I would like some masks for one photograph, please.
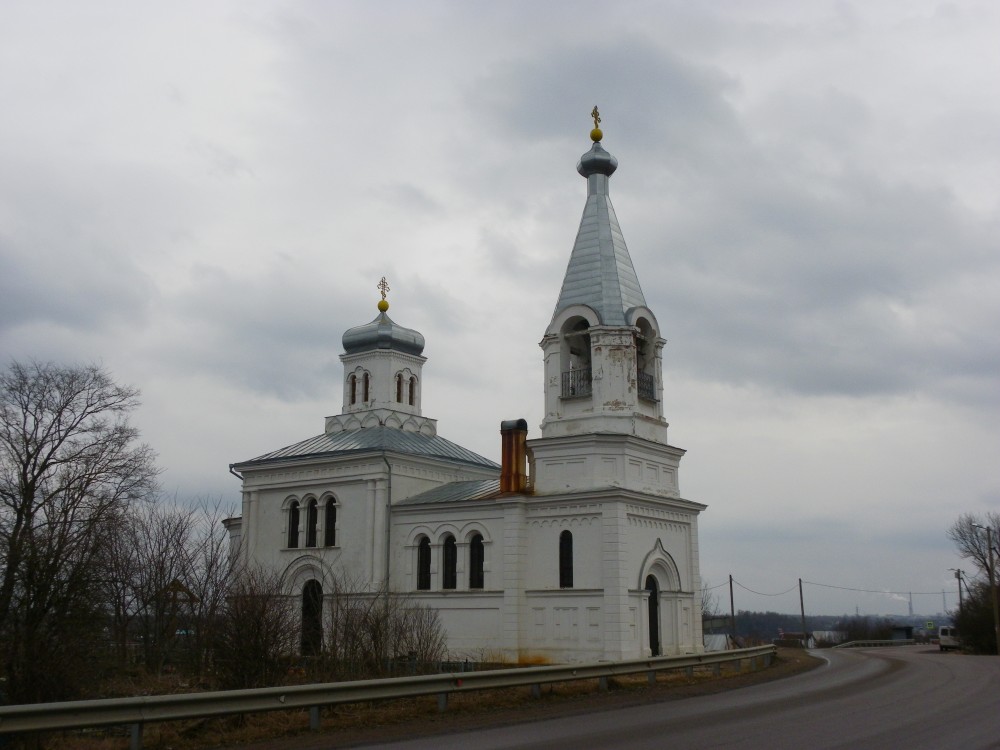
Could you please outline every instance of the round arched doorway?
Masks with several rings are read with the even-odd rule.
[[[309,580],[303,588],[302,596],[301,645],[301,653],[305,656],[313,656],[320,653],[322,646],[322,620],[323,592],[321,584],[315,580]]]

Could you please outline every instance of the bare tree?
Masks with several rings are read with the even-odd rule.
[[[987,526],[995,530],[1000,529],[1000,513],[991,511],[980,516],[970,513],[962,514],[948,530],[947,535],[956,545],[960,555],[965,558],[970,559],[982,575],[988,575],[989,562],[989,554],[987,544],[987,536],[980,527]],[[1000,563],[1000,555],[995,548],[994,553],[994,564]],[[995,531],[993,536],[994,542],[999,538]]]
[[[203,499],[199,505],[189,557],[188,586],[194,596],[191,613],[192,651],[196,661],[192,666],[203,676],[210,666],[212,647],[225,605],[231,579],[235,574],[236,557],[230,548],[228,535],[221,520],[228,515],[223,511],[221,499],[211,501]]]
[[[708,585],[708,582],[703,580],[701,587],[701,597],[702,621],[710,620],[720,616],[718,611],[719,603],[719,598],[717,593],[713,588]]]
[[[372,677],[386,674],[392,661],[403,658],[424,664],[440,661],[446,654],[446,637],[436,611],[416,603],[407,595],[392,592],[382,588],[372,591],[361,581],[343,575],[333,578],[332,591],[327,598],[328,617],[327,622],[326,655],[333,663],[334,673],[341,678]]]
[[[100,619],[100,585],[106,574],[103,553],[127,507],[154,494],[156,473],[153,450],[139,442],[139,432],[127,422],[138,401],[137,390],[118,385],[98,366],[66,367],[50,364],[13,362],[0,376],[0,642],[11,702],[41,701],[73,695],[81,677],[78,660],[87,658],[85,636]]]
[[[233,577],[215,634],[214,663],[221,685],[225,689],[253,688],[276,685],[284,675],[291,656],[295,653],[299,631],[293,599],[284,594],[282,579],[275,572],[262,568],[244,568]]]
[[[170,657],[177,638],[177,631],[188,614],[193,596],[186,584],[190,568],[190,549],[194,511],[175,505],[156,504],[142,508],[131,516],[131,526],[124,534],[136,551],[138,558],[137,574],[132,583],[135,589],[137,628],[142,637],[144,661],[148,669],[159,673]]]
[[[142,573],[142,564],[136,537],[139,519],[134,509],[130,508],[123,512],[117,522],[118,532],[110,535],[103,554],[105,575],[101,585],[101,597],[108,611],[110,638],[113,645],[118,668],[127,666],[131,657],[129,646],[135,621],[141,611],[140,584]]]

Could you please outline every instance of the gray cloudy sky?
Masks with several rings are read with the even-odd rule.
[[[227,465],[322,432],[324,416],[340,411],[342,331],[374,318],[378,278],[388,276],[393,319],[426,335],[424,414],[439,419],[439,433],[496,460],[501,419],[524,416],[537,437],[542,408],[540,339],[551,315],[583,206],[585,184],[573,167],[587,147],[592,105],[601,106],[605,145],[620,161],[611,192],[643,289],[666,334],[664,404],[673,443],[687,449],[680,478],[683,496],[709,504],[700,524],[702,576],[713,587],[737,578],[736,607],[797,612],[797,590],[773,597],[805,581],[876,591],[948,592],[948,608],[957,604],[950,568],[960,564],[944,534],[959,513],[1000,509],[1000,180],[1000,6],[993,2],[507,2],[315,2],[112,3],[5,2],[0,9],[0,353],[9,358],[102,363],[120,380],[142,388],[145,404],[134,420],[160,455],[168,494],[239,498]],[[906,598],[808,585],[804,594],[809,612],[906,613]],[[913,596],[917,613],[942,610],[938,594]]]

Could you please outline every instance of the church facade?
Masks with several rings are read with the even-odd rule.
[[[230,467],[243,483],[242,516],[226,521],[234,547],[249,562],[281,572],[289,595],[303,600],[303,631],[319,633],[332,580],[349,580],[365,591],[399,591],[438,611],[453,657],[564,662],[620,659],[703,652],[697,522],[702,505],[680,497],[677,471],[684,451],[669,444],[663,411],[662,338],[659,323],[646,303],[607,190],[618,161],[602,147],[600,129],[593,128],[591,148],[576,167],[587,182],[586,204],[555,310],[542,339],[545,412],[539,437],[529,440],[524,420],[502,421],[500,465],[439,436],[436,421],[421,414],[424,336],[389,319],[384,287],[377,318],[343,334],[343,411],[326,419],[323,434]]]

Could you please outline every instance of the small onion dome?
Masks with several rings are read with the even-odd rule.
[[[419,332],[395,324],[387,315],[388,303],[383,307],[383,300],[379,302],[380,315],[369,323],[349,329],[344,333],[342,341],[345,354],[350,354],[376,350],[390,350],[421,356],[426,340]]]
[[[595,142],[590,150],[581,157],[576,169],[582,176],[587,177],[596,174],[602,174],[608,176],[614,173],[618,166],[617,159],[602,147],[601,142]]]

